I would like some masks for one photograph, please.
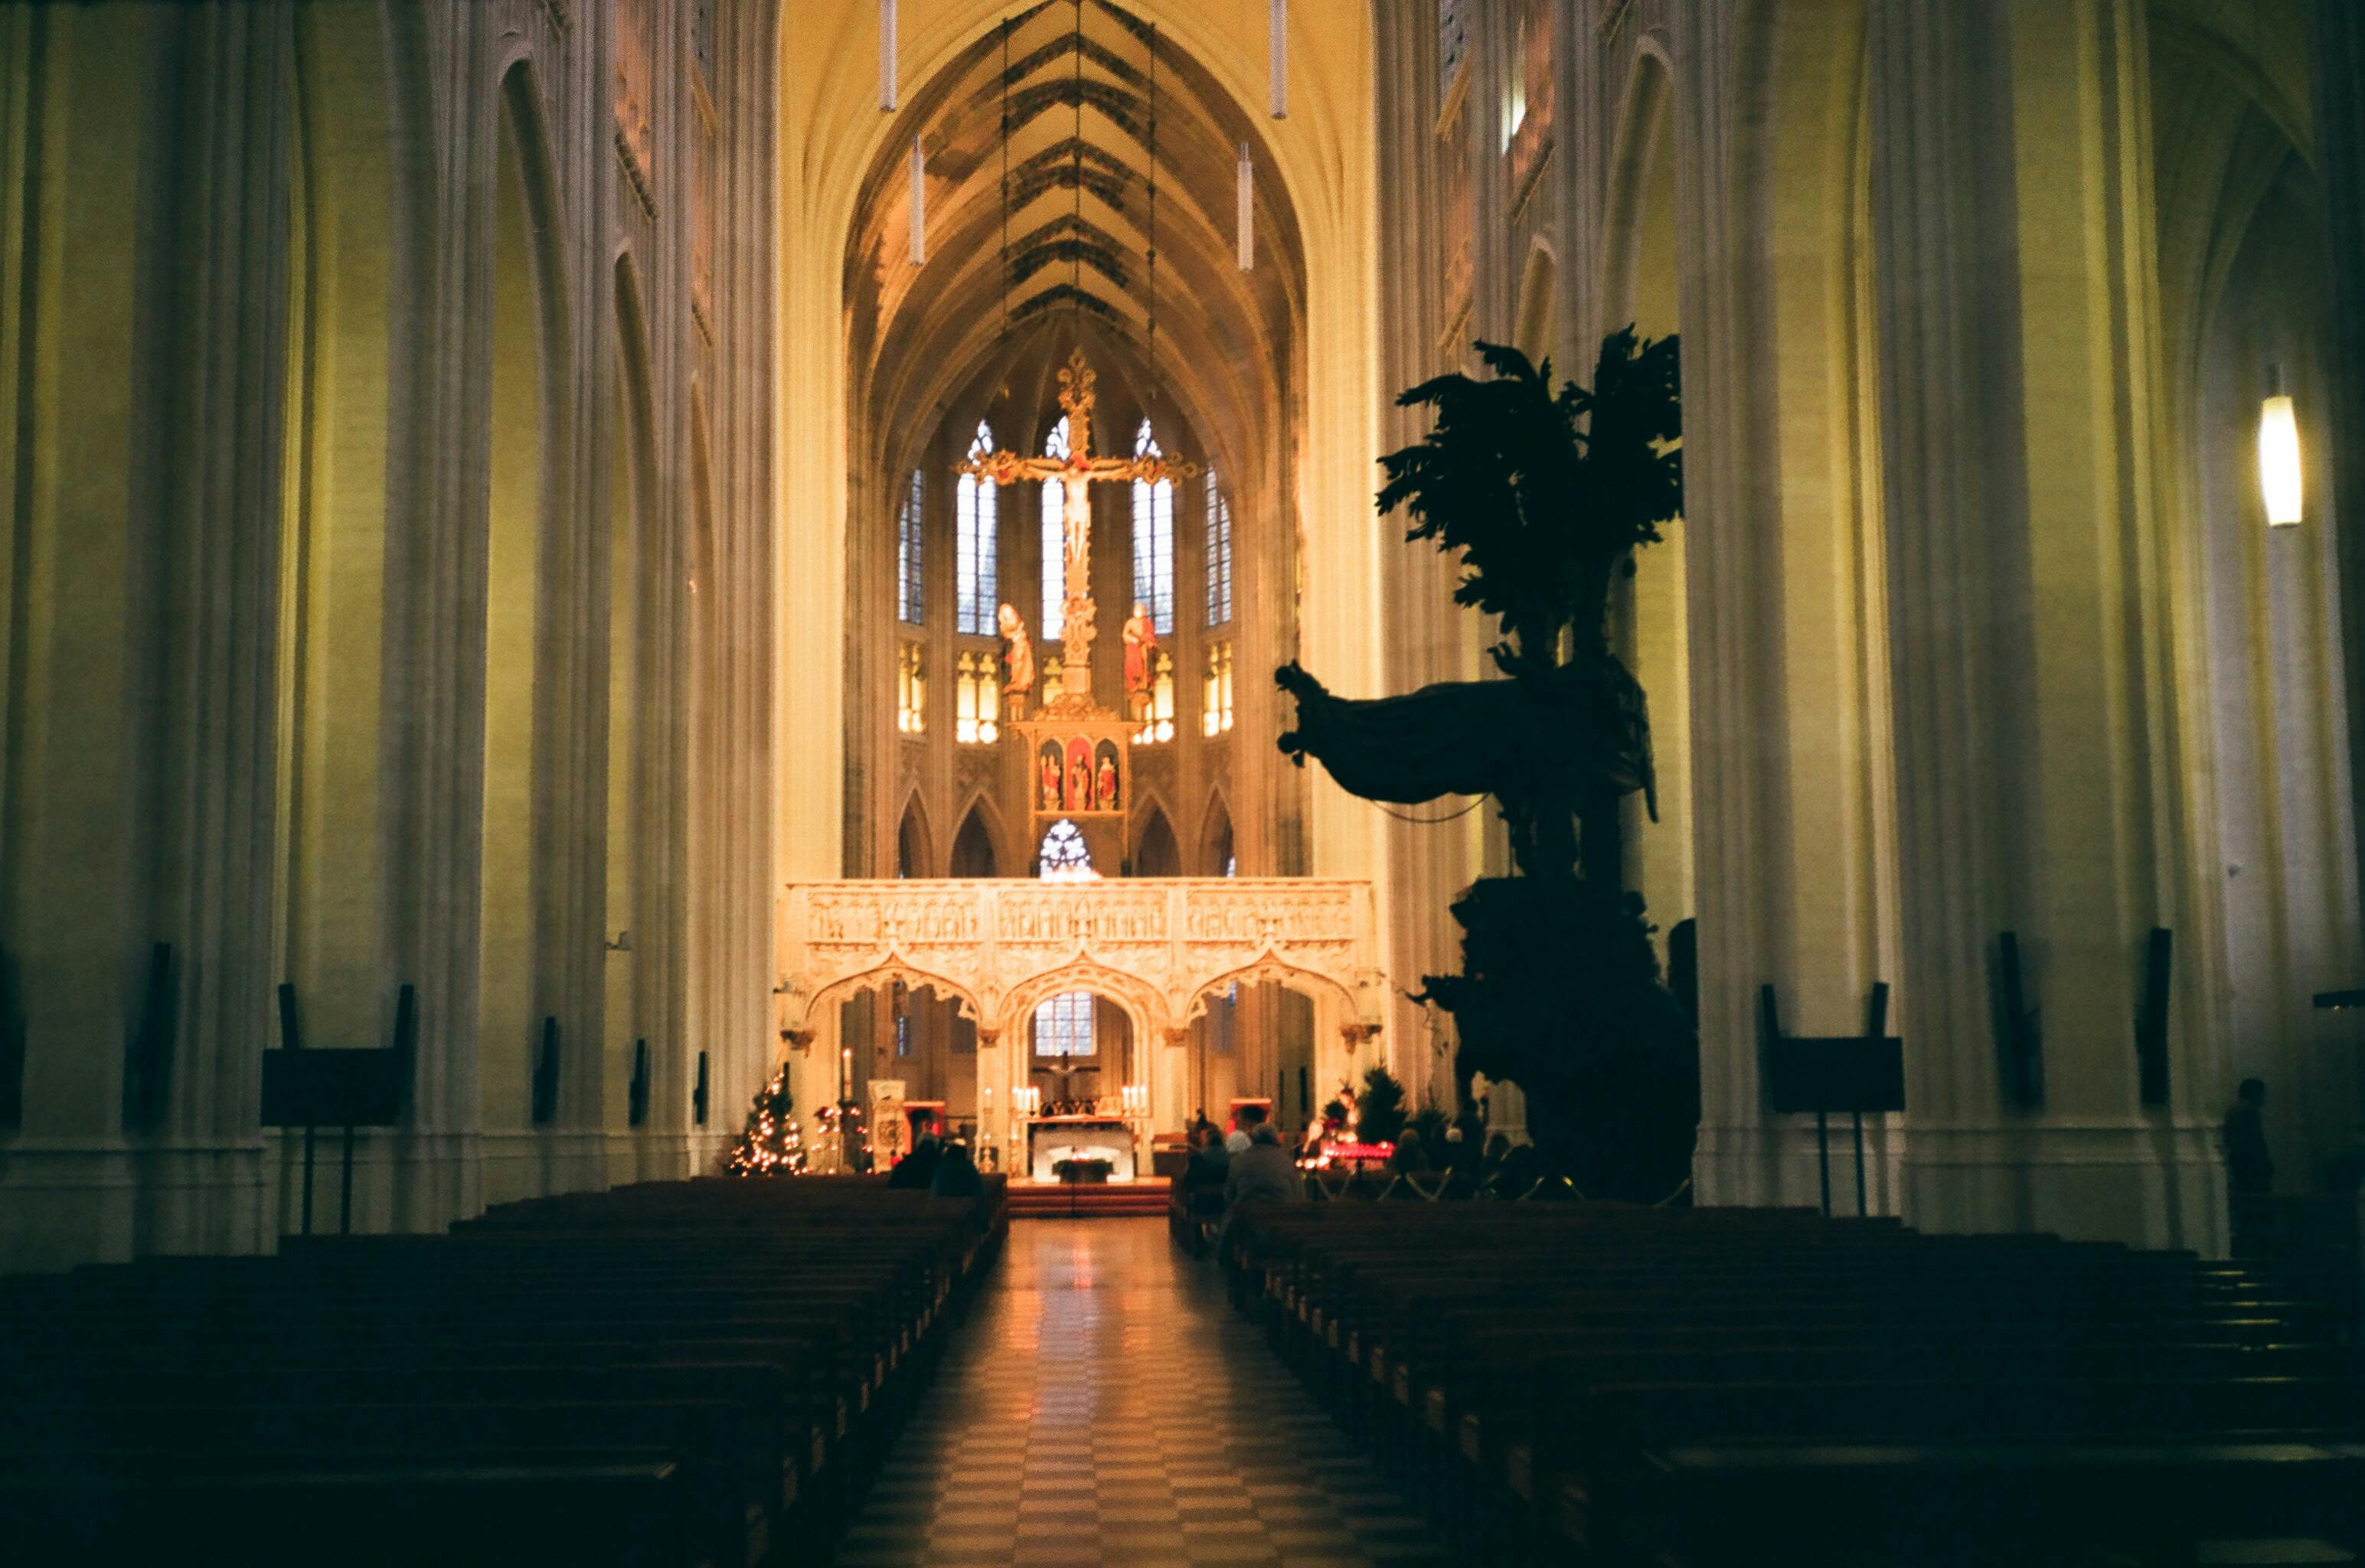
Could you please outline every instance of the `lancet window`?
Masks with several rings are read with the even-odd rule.
[[[899,619],[914,626],[924,622],[924,521],[925,483],[922,470],[914,466],[910,475],[908,487],[899,513],[897,565]]]
[[[898,693],[897,723],[900,732],[908,735],[923,734],[925,730],[925,701],[926,683],[924,644],[905,640],[898,645]]]
[[[1172,481],[1163,479],[1153,482],[1138,479],[1132,482],[1134,599],[1148,608],[1156,633],[1171,636],[1174,629]],[[1143,420],[1138,431],[1133,453],[1138,459],[1162,455],[1148,418]]]
[[[1206,521],[1205,567],[1205,625],[1212,629],[1229,622],[1233,615],[1233,555],[1231,511],[1215,472],[1210,468],[1205,485]]]
[[[1233,689],[1233,649],[1228,642],[1212,644],[1206,648],[1203,691],[1202,728],[1204,736],[1213,737],[1230,732],[1234,722]]]
[[[1064,635],[1065,567],[1066,563],[1064,524],[1065,483],[1056,476],[1042,480],[1040,507],[1041,586],[1040,640],[1047,644],[1058,642]],[[1044,456],[1063,461],[1070,455],[1069,419],[1062,417],[1046,439]]]
[[[987,652],[964,652],[956,659],[955,741],[964,745],[991,745],[998,740],[1000,703],[997,656]]]
[[[1141,725],[1133,736],[1134,744],[1149,745],[1172,741],[1175,734],[1175,685],[1172,656],[1161,648],[1149,655],[1152,674],[1151,700]]]
[[[998,594],[998,487],[992,479],[964,474],[958,483],[956,529],[957,630],[964,634],[989,635],[994,633]],[[968,454],[971,461],[982,460],[994,451],[994,439],[990,424],[981,420]]]

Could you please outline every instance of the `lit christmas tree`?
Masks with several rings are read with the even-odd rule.
[[[788,1083],[788,1065],[784,1060],[767,1087],[754,1097],[744,1134],[725,1159],[728,1172],[746,1178],[803,1174],[806,1170],[806,1156]]]

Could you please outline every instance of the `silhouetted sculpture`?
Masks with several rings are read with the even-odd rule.
[[[1298,700],[1298,722],[1278,743],[1296,762],[1314,756],[1350,793],[1409,805],[1449,794],[1491,794],[1505,822],[1521,878],[1478,880],[1452,908],[1464,931],[1463,975],[1428,978],[1423,994],[1453,1015],[1461,1043],[1458,1070],[1517,1082],[1528,1095],[1530,1128],[1542,1150],[1590,1196],[1659,1199],[1687,1175],[1698,1117],[1698,1049],[1690,1019],[1662,983],[1641,899],[1622,888],[1618,805],[1638,789],[1656,816],[1645,693],[1609,647],[1605,624],[1610,586],[1682,504],[1676,340],[1640,342],[1631,328],[1604,339],[1592,388],[1551,387],[1549,361],[1540,369],[1514,349],[1478,344],[1493,379],[1445,376],[1408,390],[1398,402],[1436,409],[1436,424],[1422,442],[1386,456],[1381,513],[1407,506],[1415,520],[1406,538],[1460,553],[1466,573],[1455,600],[1497,616],[1504,636],[1490,652],[1507,680],[1440,683],[1393,699],[1342,700],[1294,663],[1276,671],[1277,683]]]

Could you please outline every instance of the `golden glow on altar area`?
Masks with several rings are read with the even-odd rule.
[[[2272,526],[2292,526],[2303,521],[2303,490],[2302,458],[2293,400],[2288,394],[2279,394],[2263,399],[2258,435],[2260,487],[2268,522]]]

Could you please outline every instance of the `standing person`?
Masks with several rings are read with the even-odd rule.
[[[1242,1105],[1238,1118],[1249,1136],[1249,1147],[1232,1156],[1225,1182],[1225,1218],[1216,1238],[1217,1256],[1240,1203],[1251,1201],[1305,1202],[1303,1175],[1269,1122],[1262,1105]]]
[[[2253,1077],[2240,1081],[2236,1101],[2221,1120],[2221,1139],[2226,1171],[2233,1249],[2237,1254],[2255,1250],[2265,1238],[2263,1231],[2272,1191],[2273,1167],[2262,1125],[2267,1089],[2262,1080]]]

